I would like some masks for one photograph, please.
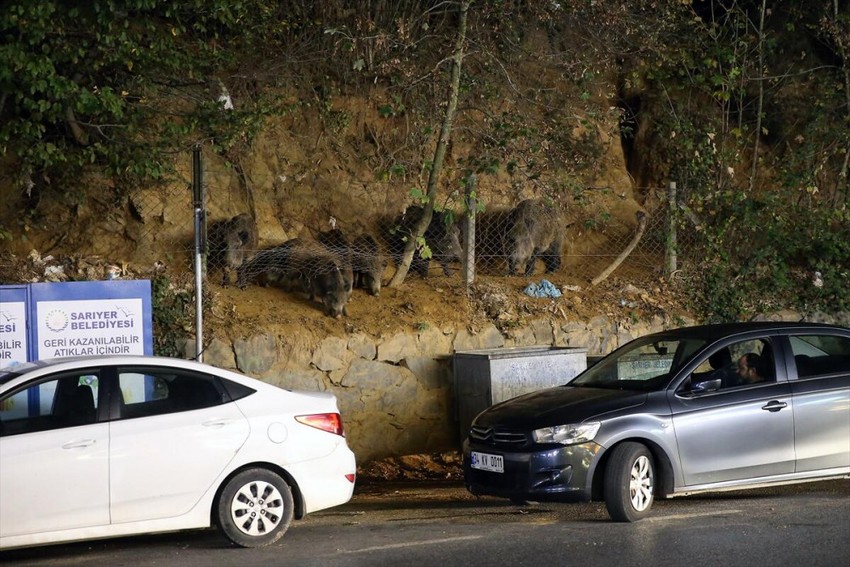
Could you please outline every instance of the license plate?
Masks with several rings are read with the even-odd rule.
[[[503,456],[483,453],[472,451],[470,457],[470,463],[472,468],[482,470],[493,472],[502,473],[504,472],[504,461]]]

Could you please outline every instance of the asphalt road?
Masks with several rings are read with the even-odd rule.
[[[554,566],[717,566],[850,566],[850,479],[696,497],[688,497],[656,502],[651,517],[631,525],[610,522],[603,504],[535,504],[520,507],[502,499],[473,497],[457,483],[413,483],[361,486],[350,503],[294,522],[282,540],[273,547],[249,550],[232,547],[214,530],[98,541],[1,552],[0,563],[6,566],[173,566],[188,567],[231,566],[440,566],[484,567],[505,565]]]

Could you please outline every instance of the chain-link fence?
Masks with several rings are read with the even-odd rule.
[[[669,209],[665,206],[637,214],[590,213],[529,198],[511,207],[486,207],[474,216],[474,253],[476,276],[521,276],[542,277],[545,273],[571,283],[590,282],[619,259],[623,260],[615,266],[620,280],[666,274],[677,267],[671,261],[674,251],[681,263],[695,242],[694,230],[677,231],[670,222]],[[275,285],[320,296],[339,285],[350,294],[351,287],[362,287],[377,295],[381,281],[387,282],[400,262],[404,248],[423,212],[422,206],[412,206],[399,216],[373,219],[374,230],[349,231],[333,226],[325,231],[303,230],[297,237],[273,246],[258,247],[264,223],[257,223],[249,212],[236,212],[249,206],[237,201],[207,212],[205,262],[208,280],[219,285]],[[131,199],[141,221],[139,240],[151,244],[146,249],[166,251],[174,271],[191,270],[194,248],[191,191],[163,190],[138,192]],[[467,255],[462,245],[465,217],[459,212],[436,211],[414,255],[409,276],[437,280],[446,276],[457,277],[461,259]]]
[[[461,211],[436,211],[411,263],[408,276],[442,287],[448,277],[462,284],[469,273],[463,270],[462,259],[474,258],[475,282],[488,278],[546,278],[558,286],[577,285],[582,287],[612,272],[617,281],[640,285],[688,265],[699,233],[677,216],[672,224],[668,202],[643,212],[633,202],[625,212],[532,200],[520,201],[513,206],[482,206],[474,216],[474,255],[463,248],[463,233],[469,220]],[[206,242],[201,263],[206,281],[215,285],[274,285],[294,293],[305,293],[322,303],[327,313],[338,316],[356,286],[376,296],[395,273],[406,245],[425,210],[420,206],[409,206],[404,213],[383,218],[377,213],[352,231],[342,225],[314,231],[281,213],[289,208],[257,209],[248,194],[235,190],[218,189],[212,205],[204,203]],[[170,281],[191,293],[195,266],[195,217],[193,193],[187,182],[137,190],[130,195],[126,218],[120,221],[125,238],[116,238],[114,251],[101,244],[96,250],[82,246],[66,257],[54,254],[41,258],[34,251],[23,270],[19,265],[0,266],[7,281],[59,281],[79,279],[144,278],[167,269]],[[280,227],[301,226],[299,231],[282,231]]]
[[[171,274],[191,274],[195,266],[195,222],[200,215],[203,235],[201,248],[205,280],[222,285],[272,285],[322,299],[331,313],[346,301],[354,287],[362,287],[374,295],[392,277],[425,211],[421,205],[409,205],[402,214],[388,215],[369,210],[340,216],[362,220],[353,230],[331,218],[325,230],[307,227],[296,216],[308,213],[310,204],[281,202],[272,207],[257,204],[268,196],[252,195],[238,175],[210,180],[216,191],[214,200],[203,194],[200,163],[194,163],[191,184],[170,184],[137,190],[129,196],[130,214],[124,230],[136,244],[132,261],[149,265],[166,260]],[[435,210],[413,257],[408,277],[421,277],[440,285],[439,278],[456,277],[468,283],[472,277],[547,277],[559,284],[596,283],[615,270],[619,280],[640,281],[674,271],[688,256],[696,239],[694,230],[677,230],[678,218],[670,218],[676,207],[675,183],[668,188],[642,192],[655,195],[666,193],[668,198],[654,200],[660,204],[642,209],[622,192],[606,191],[620,198],[593,200],[524,199],[509,205],[470,203],[473,214],[458,210]],[[473,232],[472,250],[463,249],[464,229]],[[461,269],[462,261],[474,260],[475,271]],[[317,211],[328,209],[317,203]]]

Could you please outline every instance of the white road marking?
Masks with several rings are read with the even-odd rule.
[[[464,537],[447,538],[434,540],[430,540],[418,542],[410,542],[377,546],[355,550],[345,551],[343,553],[360,553],[374,551],[386,550],[425,545],[439,544],[480,539],[482,536],[462,536]]]
[[[742,513],[742,510],[719,510],[721,511],[686,514],[681,514],[658,517],[658,516],[646,518],[641,521],[653,521],[676,520],[687,519],[701,517],[714,516],[730,514],[738,514]]]

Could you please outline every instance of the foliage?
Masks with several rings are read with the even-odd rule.
[[[151,285],[153,320],[154,354],[163,356],[180,357],[184,355],[181,343],[194,328],[194,299],[193,290],[188,288],[181,288],[173,283],[166,274],[158,274],[151,278]]]
[[[636,83],[647,82],[651,93],[642,94],[653,120],[652,147],[662,157],[656,167],[678,183],[684,206],[694,213],[703,243],[688,270],[693,304],[699,314],[710,320],[736,320],[781,307],[795,308],[805,313],[820,309],[833,312],[850,307],[847,242],[850,238],[846,176],[850,137],[846,126],[850,112],[850,90],[845,89],[848,62],[838,43],[814,51],[806,41],[823,42],[820,23],[825,18],[837,26],[842,17],[829,14],[824,4],[814,9],[792,1],[769,11],[764,34],[759,33],[757,6],[735,0],[708,0],[695,6],[694,19],[681,25],[690,32],[653,60]]]
[[[795,308],[804,313],[819,311],[834,313],[850,310],[850,210],[821,208],[808,211],[804,214],[778,199],[759,201],[738,197],[724,208],[728,214],[727,220],[719,222],[707,232],[704,247],[696,253],[702,257],[702,262],[694,267],[693,306],[709,320],[732,321],[750,318],[757,314],[788,307]]]
[[[4,93],[0,105],[0,145],[3,154],[19,160],[17,185],[30,196],[51,188],[80,187],[82,173],[93,166],[114,177],[131,180],[160,178],[168,172],[174,152],[188,149],[195,141],[212,140],[219,148],[227,148],[238,136],[250,136],[258,129],[260,112],[253,108],[223,112],[216,74],[233,64],[239,48],[257,37],[256,29],[245,24],[262,22],[257,14],[268,14],[263,0],[221,0],[174,3],[162,0],[95,0],[83,2],[4,0],[0,16],[0,92]]]

